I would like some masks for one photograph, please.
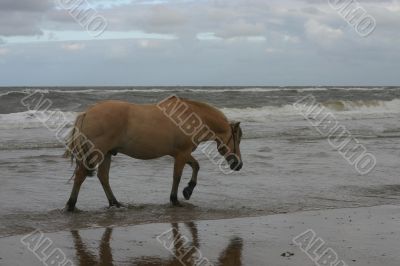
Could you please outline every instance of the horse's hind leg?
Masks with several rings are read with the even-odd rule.
[[[197,183],[197,178],[200,167],[198,161],[191,156],[190,155],[189,161],[186,163],[191,166],[193,171],[191,179],[187,187],[185,187],[183,191],[183,195],[186,200],[189,200]]]
[[[109,182],[109,175],[111,160],[111,155],[109,152],[105,157],[103,161],[99,166],[98,171],[98,177],[101,183],[105,193],[109,202],[109,206],[115,206],[119,208],[121,205],[116,199],[111,189]]]
[[[184,167],[186,163],[186,158],[181,156],[177,156],[175,159],[174,168],[173,179],[173,183],[171,192],[170,196],[170,200],[173,206],[182,206],[178,200],[177,195],[179,185]]]
[[[74,211],[78,196],[80,188],[82,184],[86,178],[88,174],[88,171],[83,164],[79,164],[76,169],[75,174],[74,183],[72,191],[66,207],[68,212],[69,211]]]

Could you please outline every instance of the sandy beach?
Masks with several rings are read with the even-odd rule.
[[[52,232],[45,233],[40,237],[19,235],[0,238],[0,265],[42,265],[52,250],[60,249],[69,261],[75,265],[183,265],[196,265],[199,254],[208,265],[263,265],[286,266],[290,265],[303,266],[315,265],[311,257],[304,252],[292,240],[310,229],[315,233],[314,239],[307,240],[310,245],[319,237],[325,244],[318,249],[311,247],[310,252],[314,252],[314,259],[330,248],[338,255],[337,262],[342,261],[343,265],[374,265],[397,266],[400,262],[400,255],[398,251],[398,244],[400,240],[400,207],[391,205],[363,208],[353,208],[303,212],[248,218],[190,221],[179,223],[155,223],[130,226],[102,227],[89,229]],[[46,250],[40,243],[46,239],[52,241],[52,245]],[[27,248],[39,243],[36,255]],[[318,265],[327,265],[320,261]]]

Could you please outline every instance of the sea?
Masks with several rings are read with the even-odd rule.
[[[262,216],[272,214],[338,208],[347,208],[388,204],[400,204],[400,87],[182,87],[38,87],[0,88],[0,237],[25,233],[38,229],[48,232],[76,228],[85,228],[176,221],[183,221]],[[57,110],[61,111],[66,120],[72,124],[77,114],[97,102],[107,100],[122,100],[134,103],[155,103],[171,95],[176,95],[212,104],[224,112],[229,119],[241,122],[243,133],[241,148],[244,166],[240,172],[225,174],[198,149],[193,154],[200,164],[198,183],[190,201],[183,201],[182,190],[191,177],[191,168],[185,168],[178,194],[185,207],[175,209],[169,205],[169,195],[172,184],[173,159],[167,157],[146,161],[133,159],[119,154],[112,159],[110,183],[116,198],[124,204],[124,208],[108,208],[108,202],[97,177],[88,177],[82,187],[77,204],[78,211],[72,214],[64,212],[64,207],[72,188],[71,177],[75,168],[68,159],[63,158],[64,145],[42,121],[47,117],[55,125],[65,121],[51,120],[51,115]],[[360,174],[314,126],[294,105],[297,101],[310,96],[314,97],[366,150],[376,158],[376,166],[367,174]],[[51,109],[44,111],[28,110],[22,99],[36,92],[51,103]]]

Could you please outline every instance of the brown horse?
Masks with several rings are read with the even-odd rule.
[[[107,101],[96,104],[77,117],[74,128],[67,143],[67,151],[65,155],[76,159],[76,167],[74,175],[74,184],[70,198],[67,203],[67,210],[73,211],[75,206],[81,185],[85,179],[89,175],[97,168],[97,174],[108,199],[110,206],[120,207],[120,203],[116,200],[109,183],[109,175],[111,156],[121,153],[137,159],[149,160],[169,155],[175,159],[173,175],[173,183],[169,201],[175,206],[181,206],[177,197],[177,192],[184,166],[188,164],[193,170],[192,176],[188,185],[183,191],[184,199],[189,199],[197,182],[197,176],[199,169],[199,163],[193,158],[191,154],[201,142],[214,141],[218,144],[216,151],[224,157],[232,170],[239,171],[243,165],[239,146],[242,135],[240,123],[230,123],[224,114],[216,108],[204,103],[181,98],[175,96],[171,96],[156,104],[139,105],[120,101]],[[96,156],[89,155],[91,150],[96,151]]]

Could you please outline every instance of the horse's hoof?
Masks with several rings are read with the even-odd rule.
[[[183,207],[183,206],[178,200],[176,201],[172,201],[171,204],[173,207]]]
[[[183,195],[186,200],[189,200],[193,192],[193,191],[194,190],[189,187],[185,187],[183,191]]]
[[[113,208],[114,207],[119,208],[124,207],[121,203],[117,202],[113,202],[109,204],[109,208]]]
[[[70,213],[75,211],[75,207],[73,206],[66,205],[64,209],[65,212],[69,212]]]

